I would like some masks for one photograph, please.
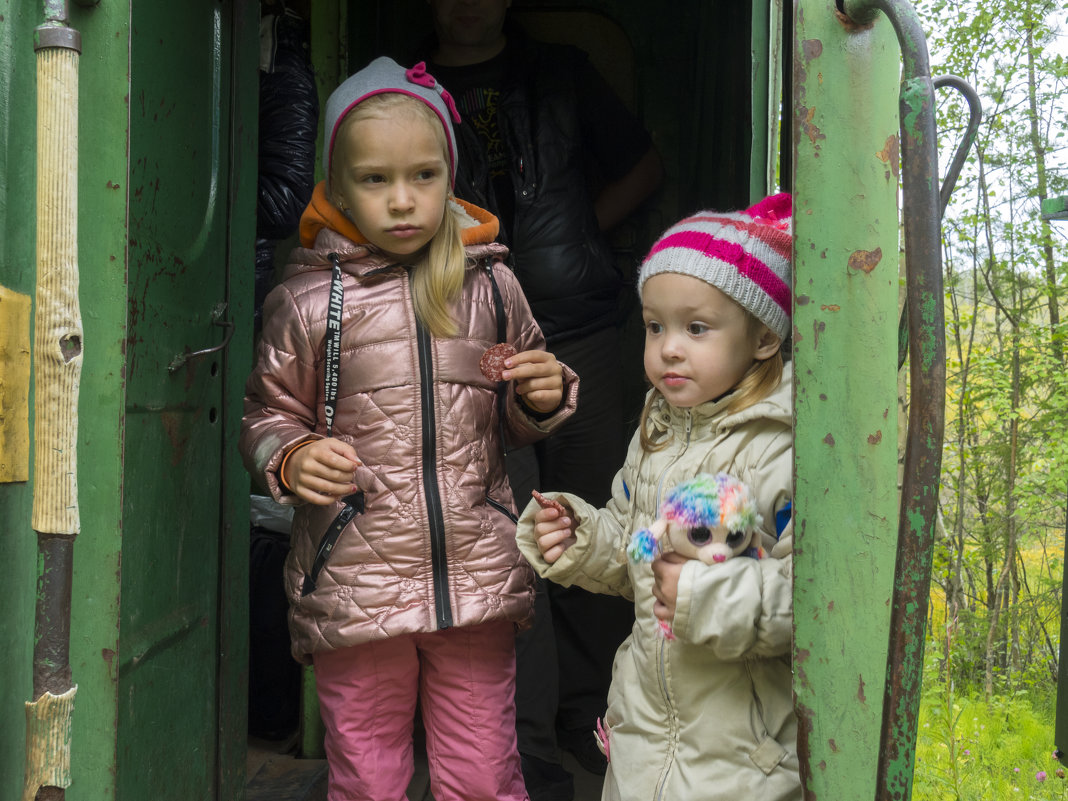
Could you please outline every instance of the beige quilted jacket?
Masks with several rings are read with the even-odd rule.
[[[554,430],[575,410],[578,378],[565,366],[565,402],[549,419],[537,420],[526,413],[509,387],[503,427],[498,423],[497,386],[479,371],[479,357],[498,338],[491,270],[502,297],[509,341],[520,351],[545,347],[515,276],[499,261],[507,250],[491,241],[496,219],[478,208],[467,208],[482,224],[464,234],[471,260],[455,313],[460,334],[446,339],[417,336],[407,269],[389,264],[373,249],[324,226],[314,232],[314,246],[294,250],[283,282],[267,297],[257,365],[248,381],[240,446],[248,470],[281,502],[297,502],[279,483],[277,471],[284,453],[304,438],[324,435],[323,355],[333,251],[340,256],[345,290],[341,344],[341,369],[334,435],[351,443],[367,468],[357,480],[366,491],[366,508],[345,527],[309,595],[301,592],[320,539],[342,506],[299,505],[295,513],[286,576],[294,657],[307,663],[312,653],[397,635],[504,619],[523,624],[532,612],[532,571],[516,549],[513,498],[504,469],[501,430],[512,447],[529,443]]]
[[[801,801],[801,791],[790,659],[792,628],[792,543],[786,533],[778,540],[776,518],[793,496],[792,365],[787,364],[782,383],[771,396],[740,412],[727,413],[730,397],[688,409],[674,409],[660,399],[649,419],[654,438],[669,440],[662,450],[645,454],[635,435],[625,464],[615,478],[612,497],[605,508],[596,508],[567,493],[545,493],[568,502],[575,512],[577,541],[551,566],[542,559],[532,535],[536,503],[529,504],[521,517],[518,532],[520,547],[540,575],[557,582],[634,599],[636,619],[631,634],[617,650],[605,716],[611,755],[602,801]],[[772,555],[761,560],[740,556],[718,565],[687,561],[680,578],[672,641],[662,636],[653,613],[653,576],[649,563],[631,563],[625,552],[632,533],[652,524],[667,490],[700,472],[727,472],[746,482],[754,492],[762,518],[762,545]]]

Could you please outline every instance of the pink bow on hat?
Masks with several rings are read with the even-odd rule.
[[[437,91],[448,108],[454,123],[460,124],[461,117],[449,92],[435,80],[433,76],[426,71],[426,63],[421,61],[412,67],[406,70],[405,75],[410,82]]]

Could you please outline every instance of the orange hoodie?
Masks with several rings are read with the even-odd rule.
[[[315,187],[311,200],[302,215],[299,228],[301,245],[308,248],[313,248],[319,231],[325,228],[333,230],[358,244],[369,244],[368,240],[358,229],[351,219],[338,209],[327,197],[324,180]],[[493,214],[475,205],[458,198],[454,200],[479,224],[462,229],[462,240],[464,245],[487,243],[495,240],[499,231],[499,222]]]

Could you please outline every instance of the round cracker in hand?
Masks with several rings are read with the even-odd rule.
[[[546,497],[536,490],[532,490],[532,496],[541,507],[548,509],[555,509],[561,517],[567,515],[567,511],[565,507],[557,501]]]
[[[488,380],[495,382],[503,381],[504,361],[517,353],[515,347],[508,343],[498,343],[485,351],[480,360],[479,365],[481,371]]]

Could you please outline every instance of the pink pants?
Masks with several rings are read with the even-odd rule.
[[[513,624],[504,621],[396,637],[314,655],[315,677],[325,731],[325,745],[329,770],[328,801],[404,801],[414,770],[412,738],[417,699],[425,728],[432,794],[437,801],[528,801],[517,751],[514,698],[515,668]]]

